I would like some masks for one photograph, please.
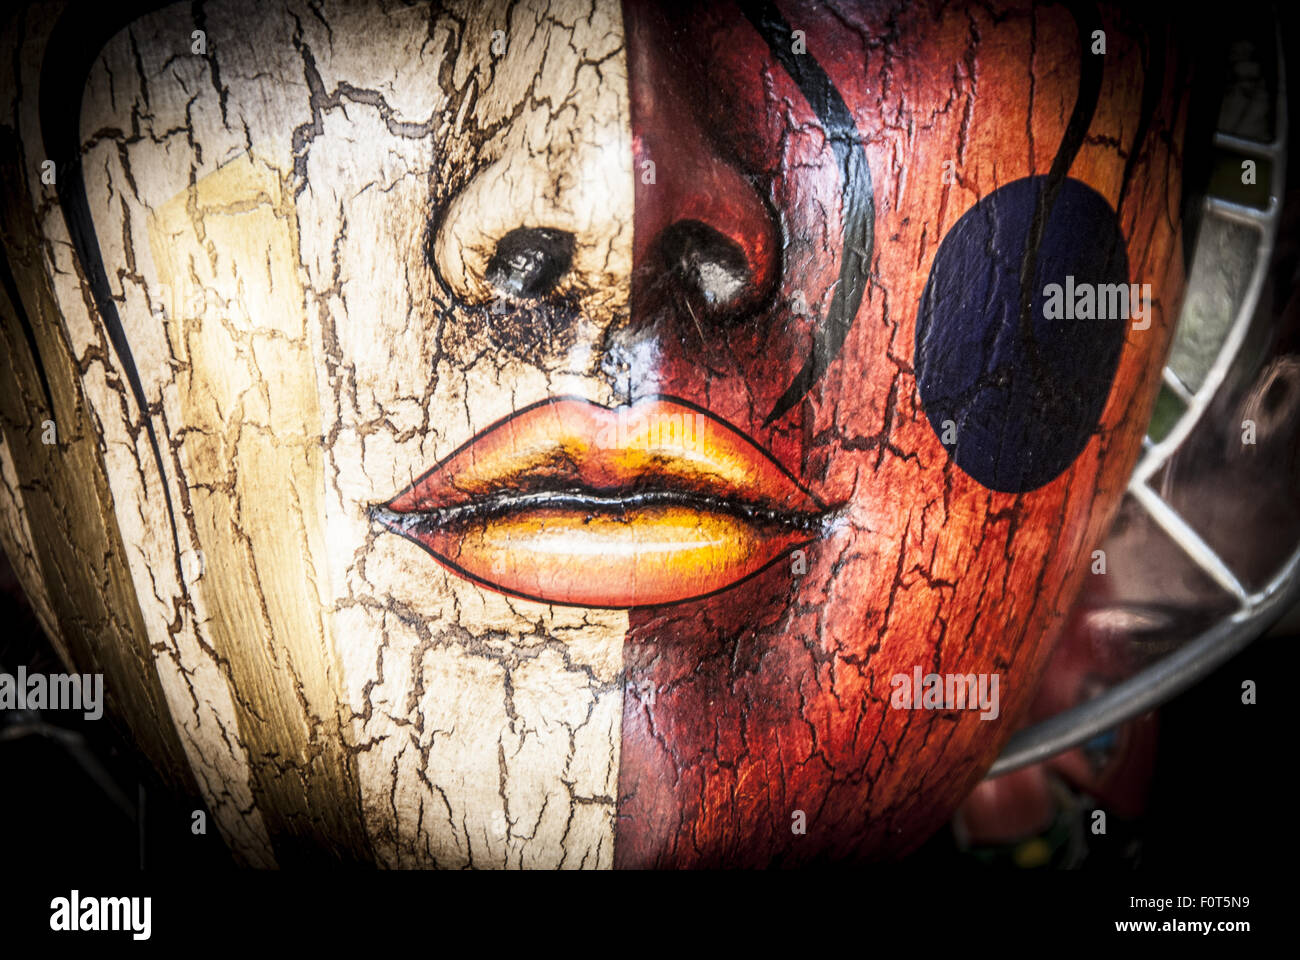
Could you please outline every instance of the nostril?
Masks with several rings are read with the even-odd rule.
[[[710,312],[731,312],[748,297],[752,286],[751,273],[743,250],[737,243],[703,222],[688,219],[677,221],[662,232],[657,242],[659,253],[667,269],[682,286],[684,294]]]
[[[549,228],[521,228],[509,231],[498,243],[486,271],[486,280],[501,293],[514,297],[531,298],[541,297],[551,291],[571,266],[575,245],[574,235],[565,231]]]

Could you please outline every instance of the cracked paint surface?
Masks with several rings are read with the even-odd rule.
[[[806,573],[780,568],[707,601],[634,613],[625,653],[626,684],[616,864],[628,866],[787,865],[903,854],[939,826],[995,756],[1028,700],[1057,627],[1134,461],[1181,286],[1177,240],[1177,156],[1168,146],[1180,122],[1175,71],[1152,76],[1162,109],[1128,183],[1143,74],[1133,25],[1108,14],[1109,49],[1099,108],[1070,172],[1118,206],[1138,277],[1157,290],[1156,320],[1147,332],[1129,330],[1114,388],[1092,441],[1062,477],[1038,490],[1014,496],[987,490],[955,466],[922,411],[912,361],[917,305],[938,243],[975,201],[1009,181],[1047,171],[1072,109],[1080,62],[1078,29],[1064,8],[1013,7],[995,21],[982,7],[951,7],[936,16],[903,5],[869,4],[850,9],[781,3],[785,20],[807,31],[808,46],[854,115],[875,182],[875,239],[864,301],[839,358],[798,410],[763,433],[765,406],[725,392],[739,382],[772,392],[789,380],[768,372],[721,378],[699,356],[725,353],[744,370],[770,371],[789,351],[750,360],[729,346],[739,335],[718,331],[701,349],[666,352],[656,375],[686,397],[727,411],[773,449],[828,503],[845,505],[838,525],[807,553]],[[656,36],[650,53],[628,52],[660,85],[679,84],[718,154],[735,158],[795,228],[777,302],[801,288],[808,303],[824,302],[842,222],[828,147],[800,90],[774,65],[759,34],[734,9],[720,3]],[[987,724],[971,712],[890,710],[891,677],[920,665],[925,672],[1001,674],[1001,719]],[[791,336],[800,323],[758,314],[754,341]],[[697,72],[655,73],[664,44],[677,44]],[[1025,117],[1027,137],[1008,142],[1007,116]],[[796,809],[807,815],[807,835],[790,830]],[[957,176],[946,184],[943,161],[955,160]]]
[[[848,107],[871,172],[875,222],[861,306],[836,359],[790,412],[766,421],[815,346],[838,281],[846,227],[841,165],[813,104],[739,6],[715,2],[668,19],[647,3],[537,1],[511,4],[181,3],[144,16],[109,41],[88,76],[78,131],[86,196],[109,286],[147,401],[138,405],[52,190],[40,183],[39,55],[59,10],[28,11],[14,29],[4,94],[33,222],[5,221],[4,244],[34,322],[55,405],[78,411],[77,462],[97,469],[94,552],[80,542],[83,513],[43,498],[35,421],[42,391],[35,362],[6,384],[0,516],[25,583],[83,582],[45,612],[75,661],[92,653],[68,631],[88,584],[108,576],[120,677],[174,725],[145,747],[160,765],[186,769],[239,858],[259,867],[359,860],[396,868],[782,865],[903,853],[944,820],[1009,736],[1136,456],[1181,290],[1178,226],[1179,64],[1143,61],[1155,31],[1107,10],[1109,47],[1097,109],[1069,171],[1117,210],[1133,277],[1157,291],[1152,328],[1128,333],[1098,429],[1072,466],[1044,488],[1014,495],[986,490],[954,465],[922,410],[912,363],[917,306],[938,245],[961,216],[1003,184],[1049,171],[1081,85],[1077,24],[1063,7],[954,5],[933,16],[901,5],[776,5]],[[575,397],[610,408],[658,393],[683,398],[749,437],[835,513],[798,573],[785,561],[707,599],[632,610],[550,604],[508,596],[452,573],[369,514],[491,425],[546,398]],[[889,710],[890,676],[912,670],[1002,674],[1002,716]],[[504,295],[491,276],[499,241],[521,229],[570,235],[573,257],[553,288],[528,300]],[[1149,130],[1139,129],[1144,82],[1158,90]],[[20,330],[5,317],[7,346],[26,357]],[[38,524],[69,551],[42,555]],[[790,832],[792,811],[807,812],[808,834]],[[193,29],[207,32],[207,53],[190,53]]]
[[[267,819],[280,863],[309,861],[313,846],[391,866],[601,866],[610,864],[621,701],[618,680],[626,614],[564,611],[486,594],[454,577],[430,575],[418,550],[373,531],[365,509],[511,406],[564,390],[606,399],[583,359],[498,348],[474,291],[457,287],[453,264],[436,275],[425,251],[447,235],[468,255],[507,228],[470,215],[506,184],[548,197],[534,215],[584,236],[567,293],[586,322],[597,326],[626,311],[631,182],[618,12],[520,6],[512,15],[510,49],[498,62],[489,55],[493,16],[414,9],[383,16],[384,57],[362,44],[335,44],[330,31],[362,38],[379,27],[345,10],[292,10],[265,20],[255,45],[246,37],[239,5],[213,5],[204,16],[213,56],[176,58],[158,38],[180,34],[186,13],[166,11],[138,23],[107,47],[83,115],[88,191],[106,261],[122,291],[122,317],[139,366],[158,379],[149,386],[174,399],[176,499],[206,570],[188,589],[232,697],[229,712],[256,809]],[[571,144],[571,178],[555,177],[553,139]],[[135,134],[143,115],[153,133]]]

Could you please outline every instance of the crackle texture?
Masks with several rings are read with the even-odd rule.
[[[1184,68],[1171,32],[1104,9],[1105,62],[1088,61],[1089,23],[1059,5],[704,4],[666,14],[654,3],[569,0],[430,4],[227,1],[166,6],[109,32],[85,79],[79,117],[41,112],[42,63],[62,10],[54,4],[6,14],[0,73],[0,162],[7,187],[0,236],[12,280],[0,295],[3,345],[13,360],[0,389],[0,540],[61,655],[81,670],[103,670],[110,709],[178,788],[201,795],[240,862],[263,867],[354,861],[399,868],[782,865],[902,854],[940,824],[987,768],[1028,704],[1051,643],[1136,460],[1182,289],[1178,218]],[[609,407],[657,395],[680,398],[741,431],[829,509],[819,540],[706,600],[629,610],[522,600],[459,576],[370,515],[491,425],[546,398],[573,397]],[[1051,482],[1019,494],[989,491],[957,467],[923,410],[913,366],[918,304],[944,235],[983,198],[1021,178],[1070,176],[1115,210],[1133,282],[1153,284],[1152,325],[1127,331],[1101,418],[1077,458]],[[1001,675],[1001,715],[889,709],[892,675],[923,671]],[[492,279],[498,242],[515,231],[552,230],[573,252],[555,286],[526,299]],[[58,123],[75,125],[76,157],[57,156],[58,185],[41,181]],[[846,281],[861,304],[838,328],[826,325]],[[709,284],[671,260],[713,254]],[[792,29],[803,31],[805,52],[785,52]],[[58,444],[41,443],[44,420],[57,422]]]

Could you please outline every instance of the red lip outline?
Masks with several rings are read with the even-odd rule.
[[[788,553],[819,538],[829,510],[768,452],[733,426],[691,402],[656,394],[613,409],[578,396],[549,398],[516,411],[480,431],[386,503],[370,508],[370,516],[385,528],[419,545],[443,567],[493,590],[531,600],[562,605],[628,609],[694,600],[725,590],[761,572]]]

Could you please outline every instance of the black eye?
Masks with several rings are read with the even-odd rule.
[[[565,231],[548,228],[515,228],[499,241],[487,268],[486,280],[501,293],[518,298],[539,298],[550,292],[571,266],[575,243],[574,235]]]
[[[1065,471],[1082,451],[1095,431],[1109,395],[1130,319],[1151,322],[1145,285],[1130,284],[1127,253],[1115,212],[1104,198],[1079,180],[1064,179],[1044,222],[1030,286],[1023,286],[1022,272],[1030,262],[1026,249],[1048,179],[1040,176],[1013,181],[980,200],[948,231],[936,255],[918,310],[914,366],[925,415],[959,467],[987,488],[1016,494],[1044,486]]]

